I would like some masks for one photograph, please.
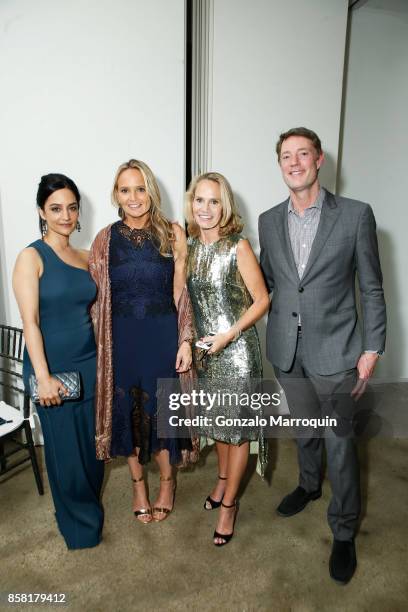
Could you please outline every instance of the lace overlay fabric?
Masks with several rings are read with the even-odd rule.
[[[132,229],[122,222],[112,225],[110,248],[110,262],[109,267],[112,301],[112,316],[135,317],[142,319],[147,316],[158,316],[176,312],[173,295],[174,261],[172,257],[165,257],[160,254],[153,240],[150,231],[143,229]]]
[[[112,303],[113,356],[115,390],[112,408],[112,433],[111,456],[131,456],[137,452],[140,464],[145,464],[149,462],[153,453],[163,449],[168,449],[171,464],[179,464],[183,461],[182,450],[192,451],[191,440],[183,441],[157,437],[157,382],[159,378],[176,378],[175,364],[178,345],[177,313],[173,298],[174,264],[173,258],[161,256],[149,231],[132,229],[120,222],[112,227],[110,250],[110,272]]]
[[[122,222],[118,227],[118,232],[123,236],[132,242],[137,248],[141,248],[146,240],[152,240],[152,235],[149,229],[145,229],[131,228]]]
[[[132,400],[132,427],[134,446],[139,449],[139,463],[144,464],[150,461],[150,452],[149,443],[152,433],[152,420],[154,419],[145,408],[145,404],[148,402],[149,398],[148,394],[139,387],[131,387],[130,393]]]
[[[110,460],[113,456],[112,449],[113,429],[116,429],[116,418],[113,425],[113,415],[114,375],[112,323],[113,323],[111,297],[110,266],[110,245],[112,230],[119,223],[105,227],[99,232],[91,246],[89,262],[90,273],[98,288],[97,298],[91,309],[91,315],[97,341],[97,373],[96,396],[96,447],[98,459]],[[179,346],[184,340],[191,341],[194,335],[191,303],[185,287],[178,305],[178,342]],[[178,465],[186,466],[199,460],[199,439],[186,440],[176,454],[176,458]],[[140,337],[137,328],[132,335],[132,344],[136,354],[143,355],[145,339]],[[183,391],[188,392],[191,388],[194,378],[194,372],[190,369],[187,373],[179,375]],[[127,333],[127,343],[131,334]],[[134,386],[134,380],[130,387]],[[166,444],[165,439],[161,443]]]

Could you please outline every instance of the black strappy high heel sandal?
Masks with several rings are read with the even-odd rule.
[[[209,494],[206,499],[204,503],[204,509],[208,511],[215,509],[220,507],[222,502],[223,496],[222,497],[220,501],[214,500]],[[219,481],[220,480],[227,480],[227,477],[224,477],[218,476]]]
[[[222,546],[226,545],[232,538],[234,534],[234,528],[237,514],[238,510],[238,500],[235,500],[233,504],[229,505],[225,505],[222,501],[221,504],[224,508],[230,508],[235,507],[234,519],[233,524],[233,531],[229,534],[222,534],[218,532],[215,529],[214,533],[213,538],[218,538],[224,540],[223,542],[219,543],[213,542],[215,546],[221,547]]]

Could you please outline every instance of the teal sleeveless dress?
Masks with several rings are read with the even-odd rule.
[[[58,406],[48,408],[36,405],[43,431],[45,458],[49,482],[55,507],[55,514],[59,529],[69,549],[92,547],[100,542],[103,523],[103,511],[100,501],[100,494],[103,480],[104,464],[96,459],[95,440],[94,394],[96,375],[96,346],[89,312],[89,308],[96,295],[96,287],[88,271],[67,264],[60,259],[51,247],[40,239],[28,246],[35,248],[42,259],[44,270],[39,282],[39,305],[40,325],[49,372],[79,371],[81,380],[81,395],[78,401],[67,401]],[[33,370],[28,353],[25,348],[23,364],[24,387],[29,390],[28,379]]]

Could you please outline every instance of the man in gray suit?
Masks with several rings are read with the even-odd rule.
[[[329,565],[331,578],[343,584],[350,580],[356,568],[356,558],[354,541],[360,512],[359,468],[353,432],[356,399],[362,394],[385,344],[386,314],[374,216],[370,206],[362,202],[336,196],[319,186],[318,173],[324,159],[319,136],[307,128],[294,128],[280,135],[276,150],[284,181],[289,188],[289,199],[261,214],[259,221],[259,234],[261,249],[261,264],[269,290],[273,293],[267,328],[267,356],[286,395],[291,415],[297,417],[333,417],[338,422],[336,426],[316,434],[304,429],[296,432],[300,473],[299,486],[282,500],[277,510],[279,515],[287,517],[300,512],[311,501],[321,497],[322,459],[324,442],[326,447],[328,474],[333,492],[328,511],[328,520],[334,539]],[[356,304],[355,279],[357,273],[362,320],[360,325]]]

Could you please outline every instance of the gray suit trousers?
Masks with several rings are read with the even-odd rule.
[[[309,492],[318,490],[321,486],[322,474],[323,448],[326,447],[328,474],[332,490],[332,496],[328,510],[328,522],[336,540],[349,540],[355,536],[360,512],[360,487],[358,458],[353,429],[353,421],[355,413],[355,404],[349,393],[355,385],[357,374],[356,369],[349,370],[331,375],[323,375],[310,372],[305,366],[303,357],[301,332],[299,333],[294,361],[289,371],[285,372],[274,366],[276,377],[284,390],[292,418],[313,418],[332,417],[336,419],[338,426],[319,431],[302,428],[297,431],[298,460],[300,472],[299,485]]]

